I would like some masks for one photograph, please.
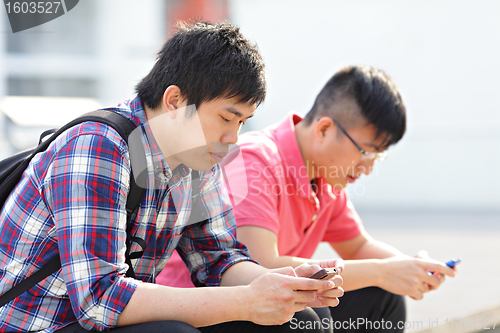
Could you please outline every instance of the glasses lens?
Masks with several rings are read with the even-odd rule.
[[[381,152],[376,154],[376,161],[379,162],[380,162],[386,159],[387,157],[387,153],[385,152]]]
[[[374,160],[378,162],[384,161],[387,156],[387,153],[385,152],[378,152],[380,153],[374,152],[365,152],[362,156],[361,160],[362,159],[364,161],[370,161]]]

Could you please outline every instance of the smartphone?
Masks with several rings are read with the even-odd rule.
[[[450,267],[450,268],[454,268],[453,267],[461,262],[461,258],[456,258],[458,259],[453,259],[447,262],[446,261],[446,265]]]
[[[456,258],[458,259],[453,259],[448,261],[448,262],[444,263],[449,267],[452,268],[456,267],[454,266],[458,264],[461,262],[461,258]],[[433,271],[429,271],[430,274],[434,274],[434,272]]]
[[[334,268],[327,268],[325,269],[323,268],[310,276],[308,277],[314,279],[327,280],[333,277],[338,274],[338,271]]]

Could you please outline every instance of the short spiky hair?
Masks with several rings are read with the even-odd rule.
[[[370,66],[357,65],[343,68],[332,76],[320,92],[311,110],[306,116],[304,120],[306,124],[311,124],[316,117],[327,116],[334,118],[341,115],[332,114],[335,105],[351,99],[360,108],[360,114],[369,124],[373,124],[377,129],[376,136],[384,135],[383,147],[387,147],[399,141],[405,133],[406,127],[406,109],[397,86],[387,74],[381,70]],[[359,117],[356,113],[351,117]],[[335,119],[341,123],[343,119]],[[344,113],[344,117],[350,117]]]
[[[265,98],[266,92],[266,86],[263,60],[259,53],[256,45],[252,45],[241,33],[237,28],[227,21],[219,24],[213,24],[206,22],[199,22],[192,24],[184,22],[177,23],[177,31],[164,45],[158,55],[157,61],[148,75],[137,84],[136,90],[143,103],[152,108],[156,108],[160,102],[165,91],[170,85],[178,86],[189,105],[194,104],[197,108],[201,103],[223,97],[230,98],[234,97],[238,98],[240,103],[247,103],[259,105]]]

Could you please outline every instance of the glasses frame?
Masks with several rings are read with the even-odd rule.
[[[383,152],[368,152],[361,148],[352,138],[347,132],[337,121],[332,119],[332,120],[335,124],[347,137],[356,147],[360,152],[363,155],[361,159],[365,161],[370,161],[374,160],[378,162],[384,161],[383,160],[387,157],[387,153],[385,151]]]

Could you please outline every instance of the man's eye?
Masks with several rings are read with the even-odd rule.
[[[229,123],[230,121],[230,120],[225,118],[221,116],[221,118],[222,118],[224,122]]]

